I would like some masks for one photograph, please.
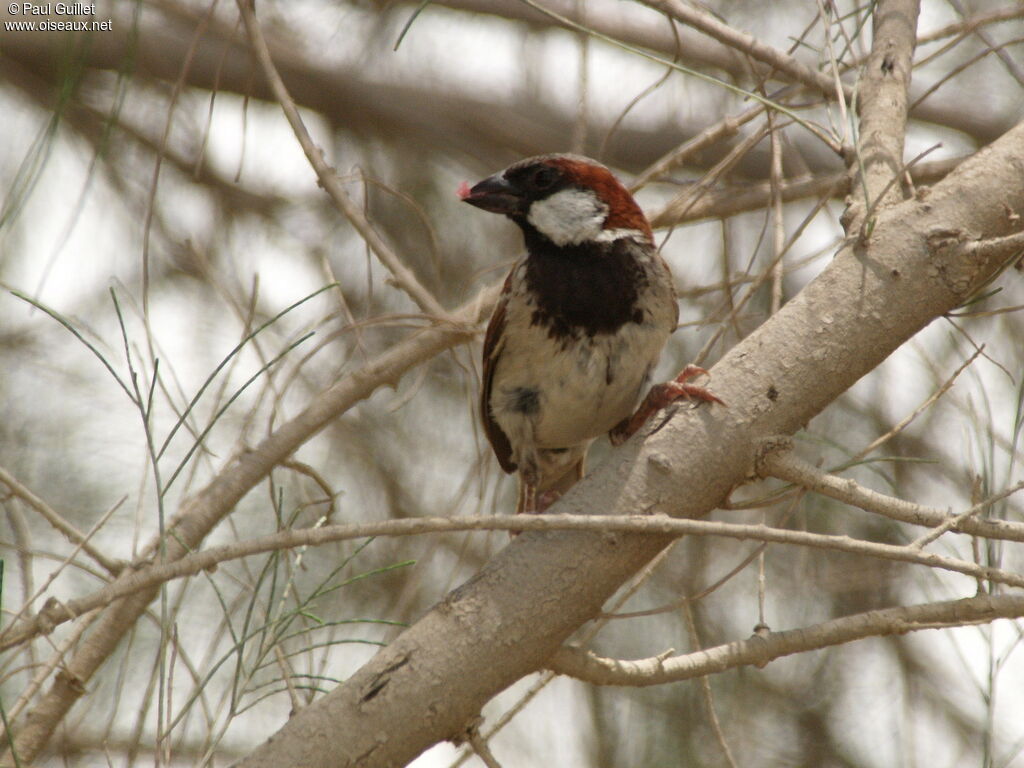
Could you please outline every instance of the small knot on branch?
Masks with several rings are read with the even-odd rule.
[[[39,612],[36,618],[36,621],[41,635],[50,635],[57,625],[65,621],[74,619],[76,616],[63,602],[54,597],[50,597]]]
[[[762,479],[768,477],[772,474],[767,467],[767,463],[771,456],[775,454],[792,450],[793,446],[792,438],[782,435],[767,438],[761,441],[757,447],[754,460],[754,470],[756,475]]]

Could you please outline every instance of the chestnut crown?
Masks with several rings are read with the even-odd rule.
[[[568,154],[551,154],[524,159],[473,186],[463,185],[459,191],[461,200],[484,210],[508,216],[529,234],[531,230],[561,247],[589,242],[609,242],[626,237],[653,242],[650,225],[632,196],[605,166],[589,158]]]

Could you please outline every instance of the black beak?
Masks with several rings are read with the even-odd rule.
[[[459,191],[459,196],[463,201],[486,211],[513,216],[523,213],[524,198],[519,190],[498,173],[481,181],[471,188],[467,188],[465,183]]]

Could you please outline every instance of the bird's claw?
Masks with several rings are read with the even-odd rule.
[[[686,383],[691,379],[701,375],[710,375],[704,368],[690,364],[672,380],[653,386],[648,396],[651,401],[652,412],[663,408],[679,399],[695,400],[716,403],[726,405],[723,401],[705,387]]]
[[[705,369],[692,364],[686,366],[673,380],[652,386],[649,392],[633,415],[616,426],[608,435],[613,445],[621,444],[638,431],[649,420],[652,415],[678,400],[683,399],[725,404],[721,399],[705,387],[687,383],[691,379],[701,375],[709,375]]]

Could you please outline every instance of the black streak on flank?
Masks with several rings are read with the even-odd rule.
[[[536,415],[539,410],[539,392],[536,388],[518,387],[510,392],[510,409],[528,416]]]
[[[526,283],[537,298],[537,306],[531,318],[534,325],[546,326],[552,339],[578,339],[581,335],[612,334],[628,323],[643,323],[643,314],[636,306],[638,293],[646,284],[646,277],[633,252],[637,246],[626,240],[618,240],[611,243],[586,243],[574,246],[557,247],[527,226],[524,230],[529,256],[526,269]]]

